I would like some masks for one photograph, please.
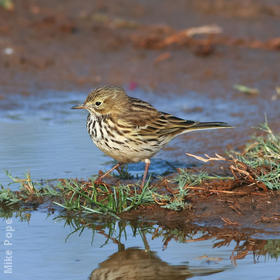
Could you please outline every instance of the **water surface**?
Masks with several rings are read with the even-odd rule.
[[[271,234],[270,240],[260,238],[244,233],[239,243],[241,248],[237,251],[235,240],[230,241],[230,234],[224,234],[223,240],[221,232],[211,238],[199,241],[206,234],[206,230],[193,229],[189,230],[176,228],[170,229],[159,226],[154,223],[133,222],[129,223],[114,221],[92,221],[88,227],[77,228],[68,224],[65,220],[50,216],[40,211],[32,212],[30,221],[22,221],[14,216],[9,218],[10,224],[14,230],[9,238],[12,246],[2,246],[3,250],[8,248],[13,251],[12,264],[12,274],[6,274],[1,267],[1,279],[22,279],[22,274],[27,279],[87,279],[92,274],[93,279],[103,279],[102,275],[110,275],[109,279],[186,279],[193,276],[194,279],[278,279],[280,272],[279,260],[274,255],[279,247],[280,241],[275,235]],[[0,222],[1,234],[1,241],[7,239],[6,220],[2,218]],[[232,257],[238,254],[243,257],[234,261]],[[2,261],[5,256],[5,250],[0,251]],[[273,242],[271,247],[264,242]],[[133,276],[138,269],[137,278]],[[247,242],[248,246],[241,247]],[[259,242],[259,246],[252,246]],[[225,244],[218,246],[219,242]]]

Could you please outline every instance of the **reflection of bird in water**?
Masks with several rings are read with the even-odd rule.
[[[181,280],[189,278],[196,275],[207,275],[223,271],[221,270],[212,270],[203,268],[199,269],[192,269],[185,265],[170,265],[163,261],[152,252],[147,252],[143,250],[135,248],[129,248],[127,249],[116,253],[112,255],[105,261],[99,264],[99,267],[92,272],[89,279],[92,280],[112,280],[119,279],[124,280],[129,279],[133,280],[140,279],[146,279]]]

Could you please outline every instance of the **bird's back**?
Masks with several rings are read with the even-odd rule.
[[[143,141],[146,139],[157,138],[159,145],[163,145],[167,143],[172,139],[178,135],[195,130],[232,127],[227,124],[223,122],[202,122],[187,120],[180,118],[168,113],[158,111],[150,104],[139,99],[135,98],[129,97],[130,102],[129,109],[126,114],[122,116],[121,120],[123,124],[131,127],[134,131],[134,135],[137,136],[142,137]]]

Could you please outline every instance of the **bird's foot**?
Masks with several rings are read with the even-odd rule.
[[[96,186],[101,185],[107,186],[108,185],[103,182],[103,180],[104,176],[105,178],[104,173],[104,172],[100,170],[99,170],[98,174],[98,178],[94,181],[94,185]]]
[[[94,187],[97,188],[98,193],[99,191],[105,193],[103,192],[108,193],[106,192],[112,193],[112,191],[110,185],[104,182],[103,182],[102,178],[98,177],[94,182]],[[106,190],[103,190],[105,189],[101,187],[105,187]]]
[[[96,186],[103,185],[103,186],[108,187],[108,184],[104,183],[106,182],[103,182],[102,178],[98,177],[94,182],[95,187]]]

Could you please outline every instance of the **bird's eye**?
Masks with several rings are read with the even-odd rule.
[[[96,106],[100,106],[101,104],[101,102],[100,101],[96,101],[95,104]]]

